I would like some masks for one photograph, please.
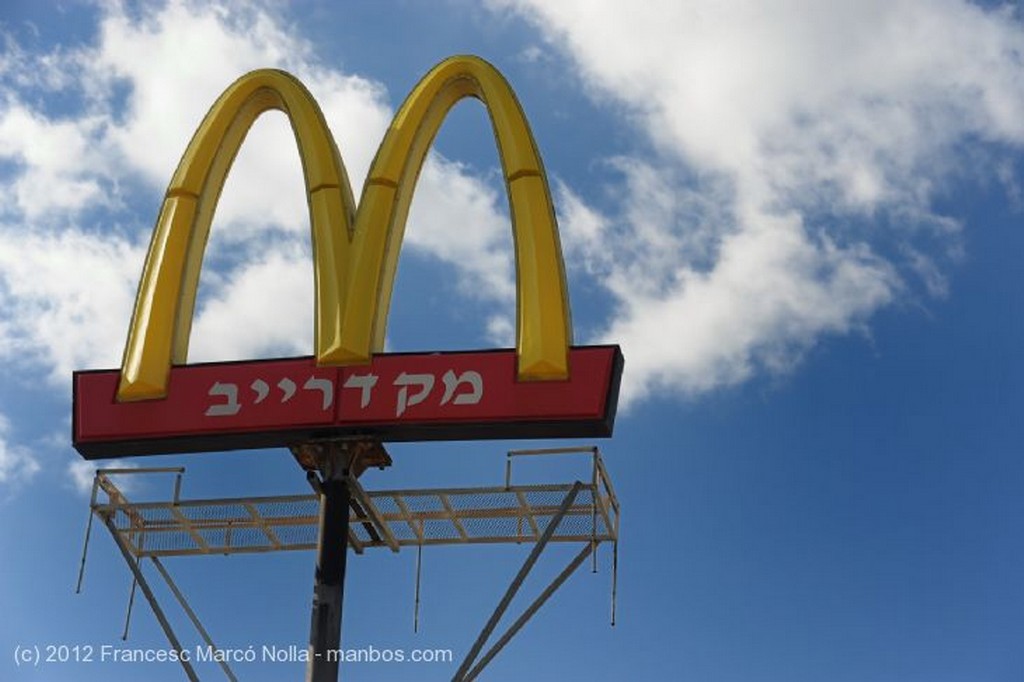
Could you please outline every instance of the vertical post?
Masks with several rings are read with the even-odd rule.
[[[317,464],[321,472],[320,495],[319,532],[309,646],[309,660],[307,668],[306,682],[337,682],[339,671],[339,658],[337,654],[340,644],[344,582],[347,553],[347,538],[349,522],[350,494],[348,479],[350,467],[350,453],[346,443],[325,443],[318,451]]]

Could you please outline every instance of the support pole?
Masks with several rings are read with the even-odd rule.
[[[75,593],[80,594],[83,580],[88,548],[91,535],[91,531],[93,520],[93,511],[96,504],[96,500],[98,491],[98,482],[95,476],[94,477],[91,493],[89,513],[83,546],[83,550],[79,570]]]
[[[414,633],[418,633],[418,628],[420,604],[421,569],[422,555],[423,521],[421,518],[420,523],[420,530],[419,535],[420,541],[417,546],[415,585],[414,606]]]
[[[617,535],[613,545],[612,579],[611,608],[611,626],[615,627],[616,621],[616,609],[617,587],[617,580],[618,548],[618,540]]]
[[[344,584],[347,553],[347,538],[349,526],[350,493],[348,479],[351,461],[349,443],[325,443],[318,450],[318,467],[321,472],[320,497],[319,533],[309,645],[309,662],[307,668],[306,682],[337,682],[339,671],[339,655]]]
[[[129,633],[131,619],[138,580],[133,578],[126,610],[124,625],[121,639],[123,641],[127,641]]]
[[[140,572],[133,580],[126,612],[124,627],[122,637],[122,641],[127,641],[128,637],[136,590],[139,579]],[[138,536],[138,548],[141,553],[145,539],[144,533]],[[135,564],[138,565],[138,559]]]

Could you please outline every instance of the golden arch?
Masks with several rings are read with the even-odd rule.
[[[315,282],[315,355],[321,365],[363,364],[382,349],[393,284],[408,211],[417,180],[431,142],[451,107],[465,96],[482,100],[492,121],[509,197],[517,273],[517,339],[518,371],[520,380],[547,380],[568,378],[568,349],[573,340],[563,261],[549,188],[537,148],[523,112],[508,83],[494,67],[477,57],[459,56],[442,61],[419,82],[398,111],[376,155],[357,211],[344,165],[318,105],[299,80],[279,70],[257,70],[240,78],[215,102],[187,148],[166,192],[144,267],[124,355],[117,398],[124,401],[165,397],[170,366],[186,362],[200,269],[216,203],[233,160],[255,118],[271,108],[283,111],[290,121],[301,157],[311,221]]]

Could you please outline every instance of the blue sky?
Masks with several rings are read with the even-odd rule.
[[[537,137],[556,199],[578,342],[620,342],[627,360],[616,436],[600,444],[623,506],[618,625],[608,626],[609,554],[602,549],[599,574],[577,573],[492,665],[486,679],[683,679],[698,682],[1006,682],[1024,679],[1024,464],[1018,454],[1024,433],[1024,302],[1017,285],[1024,248],[1024,20],[1019,5],[921,0],[874,2],[537,2],[337,3],[311,0],[289,4],[5,2],[0,15],[0,563],[0,680],[184,679],[175,664],[13,666],[16,645],[118,645],[130,576],[108,536],[95,533],[82,595],[73,594],[92,471],[70,447],[70,372],[118,365],[143,257],[164,188],[197,123],[223,88],[247,70],[273,65],[294,72],[319,99],[357,190],[394,110],[422,74],[450,54],[477,53],[497,65],[515,88]],[[510,233],[494,145],[481,107],[463,102],[443,127],[413,204],[390,317],[389,350],[487,348],[510,345],[515,302]],[[192,337],[191,360],[278,357],[312,352],[312,266],[298,158],[283,116],[258,120],[230,176],[215,219]],[[467,649],[524,557],[527,548],[453,548],[425,551],[420,633],[412,633],[414,553],[369,553],[349,561],[344,646]],[[305,644],[314,556],[297,553],[256,557],[203,557],[166,562],[219,644]],[[286,451],[263,451],[148,458],[137,465],[187,466],[186,497],[305,493],[304,478]],[[365,475],[366,488],[490,485],[501,481],[504,451],[520,442],[393,445],[394,468]],[[344,680],[449,679],[451,667],[365,664],[343,667]],[[154,619],[140,600],[129,644],[166,646]],[[299,679],[302,665],[237,666],[241,680]],[[569,559],[568,547],[541,561],[535,591]],[[159,499],[170,483],[135,483],[135,497]]]

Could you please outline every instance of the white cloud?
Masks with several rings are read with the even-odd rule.
[[[496,208],[503,197],[481,180],[471,175],[462,165],[435,156],[427,161],[410,210],[409,225],[406,235],[408,244],[455,266],[463,293],[478,298],[498,300],[507,303],[514,301],[514,269],[512,255],[512,240],[509,218]]]
[[[313,278],[312,257],[304,245],[282,240],[276,246],[256,255],[215,284],[204,282],[203,286],[213,286],[214,292],[199,312],[194,323],[190,360],[237,359],[311,354],[313,346]]]
[[[74,488],[79,494],[86,495],[90,495],[94,481],[94,477],[97,466],[95,462],[82,459],[74,459],[68,466],[67,473],[71,483]]]
[[[724,237],[714,268],[706,273],[680,267],[676,281],[663,293],[650,296],[619,280],[613,283],[624,308],[621,317],[614,322],[604,337],[636,352],[629,353],[629,370],[636,378],[626,387],[626,400],[650,390],[672,388],[694,393],[747,379],[759,365],[775,370],[785,368],[822,333],[843,333],[861,324],[869,313],[891,300],[898,285],[892,268],[862,247],[842,249],[828,242],[809,243],[796,216],[790,216]]]
[[[0,329],[0,359],[11,363],[16,357],[21,365],[28,359],[45,368],[47,375],[58,384],[69,382],[72,370],[90,367],[114,366],[120,359],[144,252],[140,247],[114,235],[102,237],[73,228],[61,231],[29,232],[14,225],[0,225],[0,318],[6,322]]]
[[[787,367],[821,335],[860,328],[872,313],[906,291],[905,281],[920,280],[929,294],[942,296],[947,286],[942,270],[958,253],[958,223],[933,211],[933,200],[947,184],[1000,168],[998,146],[1024,144],[1024,28],[1009,8],[987,11],[959,0],[877,0],[851,3],[719,1],[633,3],[525,0],[493,3],[521,13],[544,33],[550,45],[572,59],[595,100],[625,104],[658,152],[645,159],[615,159],[626,192],[619,209],[605,216],[568,190],[563,213],[570,248],[614,292],[620,306],[604,337],[626,346],[626,398],[658,389],[691,393],[742,380],[758,367]]]
[[[0,486],[12,486],[29,481],[40,470],[40,465],[28,449],[11,443],[8,439],[10,430],[8,420],[0,414]]]
[[[614,319],[600,340],[623,345],[626,352],[629,373],[622,392],[626,402],[654,391],[677,391],[693,394],[746,380],[758,369],[785,370],[822,334],[847,332],[861,327],[872,310],[891,301],[902,287],[894,267],[862,245],[841,247],[826,236],[810,241],[796,212],[777,216],[759,215],[745,229],[729,229],[729,215],[718,215],[724,226],[719,235],[705,219],[714,209],[699,209],[704,199],[683,193],[668,200],[647,167],[623,167],[625,173],[640,175],[626,182],[645,186],[630,193],[634,201],[644,201],[644,207],[626,206],[624,213],[645,216],[635,229],[617,231],[615,222],[591,209],[565,186],[559,187],[569,262],[581,263],[604,282],[619,303]],[[693,226],[679,235],[665,226]],[[652,196],[667,200],[660,204]],[[694,224],[695,217],[706,221]]]
[[[120,459],[106,460],[99,462],[75,458],[68,466],[67,471],[68,479],[74,490],[81,495],[86,496],[91,495],[95,475],[97,468],[122,469],[137,469],[139,465],[135,462]],[[129,493],[135,489],[131,477],[119,477],[116,481],[116,485],[122,492]]]
[[[91,115],[75,121],[47,119],[18,102],[0,109],[0,157],[16,164],[23,169],[7,192],[0,196],[0,215],[20,213],[31,223],[54,213],[76,212],[108,201],[101,183],[105,165],[91,146],[103,122]]]

